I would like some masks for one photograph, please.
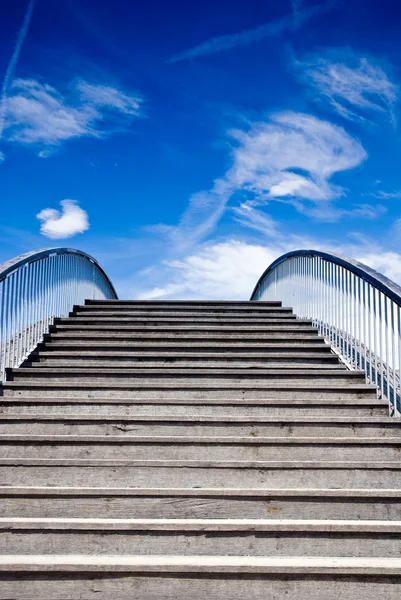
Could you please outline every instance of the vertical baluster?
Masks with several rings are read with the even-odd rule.
[[[350,272],[346,269],[347,277],[347,321],[346,325],[347,331],[347,352],[348,360],[350,368],[353,368],[352,343],[352,314],[353,310],[352,303],[352,277]]]
[[[356,364],[357,369],[364,370],[365,366],[364,368],[362,357],[362,282],[359,276],[356,278],[357,284],[357,317],[358,321],[357,332],[357,366]]]
[[[384,398],[385,396],[385,387],[384,382],[385,372],[384,361],[383,338],[383,297],[381,292],[378,293],[378,298],[379,334],[379,371],[380,377],[381,397]]]
[[[3,381],[4,378],[5,367],[6,361],[6,355],[7,339],[8,329],[7,325],[8,311],[8,298],[7,281],[7,277],[4,280],[0,282],[1,296],[1,319],[0,328],[1,326],[0,334],[1,338],[0,359],[0,376]]]
[[[390,372],[391,350],[391,329],[389,321],[389,299],[384,294],[384,314],[385,328],[384,332],[385,338],[384,342],[385,347],[386,365],[386,392],[387,398],[390,404],[391,399],[390,388]]]
[[[396,363],[395,368],[399,369],[398,370],[397,377],[397,383],[396,387],[397,391],[396,396],[395,403],[398,415],[401,415],[401,307],[397,306],[396,314],[397,316],[397,348]]]
[[[19,365],[25,359],[27,352],[27,346],[29,342],[27,335],[28,334],[26,322],[27,303],[26,298],[27,278],[29,267],[29,265],[25,265],[22,269],[19,270],[21,274],[21,284],[19,301],[21,309],[21,350],[19,358]]]
[[[390,314],[390,333],[391,357],[390,390],[389,397],[390,403],[392,407],[392,414],[395,415],[397,410],[396,405],[396,359],[395,361],[396,353],[396,343],[395,320],[395,306],[393,301],[389,299],[390,305],[389,304]]]

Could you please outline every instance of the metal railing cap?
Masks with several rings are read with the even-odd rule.
[[[116,298],[118,298],[116,291],[111,281],[104,270],[95,258],[81,250],[65,247],[56,247],[52,248],[45,248],[22,254],[0,265],[0,282],[3,280],[13,272],[27,264],[28,264],[56,255],[77,255],[94,264],[101,273],[107,282]]]
[[[383,293],[401,307],[401,287],[385,276],[364,264],[356,260],[340,255],[328,252],[310,249],[302,249],[286,253],[277,258],[263,273],[259,279],[249,300],[253,300],[262,282],[275,267],[289,259],[297,257],[319,257],[327,261],[345,268],[369,283]]]

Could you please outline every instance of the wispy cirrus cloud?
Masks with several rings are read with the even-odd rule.
[[[373,196],[379,199],[385,200],[390,199],[401,198],[401,190],[396,190],[388,192],[383,190],[380,190],[374,193],[373,192],[368,195]]]
[[[167,62],[173,63],[187,59],[208,55],[257,42],[265,38],[279,35],[285,31],[295,31],[312,18],[327,11],[331,10],[336,3],[334,0],[330,0],[312,5],[307,7],[299,0],[294,0],[292,4],[293,8],[292,14],[289,14],[281,18],[263,24],[255,28],[246,30],[232,34],[218,36],[173,56]]]
[[[366,120],[373,113],[387,114],[390,120],[394,120],[394,107],[398,98],[398,86],[392,82],[385,70],[372,58],[360,57],[349,49],[329,49],[295,63],[295,67],[301,74],[302,80],[312,87],[322,97],[328,101],[332,109],[345,118],[351,120]]]
[[[83,80],[76,81],[72,86],[69,94],[62,94],[53,87],[35,80],[17,79],[10,86],[10,90],[5,102],[4,141],[35,147],[40,156],[47,156],[64,142],[82,137],[104,138],[114,133],[127,130],[134,120],[141,116],[142,99],[137,95],[126,93],[115,87],[97,84],[91,84]]]
[[[375,205],[369,204],[354,204],[349,208],[340,208],[331,203],[324,203],[312,205],[306,205],[296,200],[289,202],[301,213],[305,214],[310,218],[328,223],[334,223],[339,221],[344,218],[349,219],[354,219],[373,220],[378,219],[387,213],[387,208],[380,204]]]
[[[348,134],[343,128],[308,114],[291,112],[274,113],[268,120],[251,123],[248,130],[232,130],[230,135],[234,145],[232,152],[232,165],[223,177],[216,180],[211,190],[194,194],[178,226],[168,233],[179,249],[187,248],[211,233],[222,215],[229,200],[237,193],[247,196],[246,201],[242,200],[235,216],[255,228],[269,230],[273,224],[267,222],[265,217],[251,209],[258,205],[274,200],[291,202],[296,208],[305,213],[322,203],[328,204],[343,195],[344,189],[331,181],[334,175],[361,165],[368,156],[360,142]]]
[[[233,207],[233,211],[235,216],[235,220],[246,227],[253,229],[263,234],[264,236],[273,237],[277,235],[279,225],[272,217],[265,212],[254,207],[251,202],[244,202],[237,207]]]
[[[52,239],[64,239],[69,238],[79,233],[82,233],[89,229],[88,213],[80,207],[76,200],[66,199],[60,202],[62,209],[61,211],[56,209],[48,208],[42,210],[36,215],[37,219],[41,221],[40,232],[45,236]]]
[[[6,70],[1,90],[0,105],[0,139],[1,139],[3,132],[6,113],[6,105],[8,89],[13,77],[14,72],[16,68],[21,50],[29,28],[35,3],[35,0],[29,0],[22,25],[18,33],[14,49]]]

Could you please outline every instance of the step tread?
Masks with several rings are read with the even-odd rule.
[[[401,489],[387,488],[343,488],[339,489],[333,488],[248,488],[244,489],[238,488],[170,488],[104,487],[42,486],[0,486],[0,496],[9,496],[22,497],[37,496],[41,497],[45,496],[58,497],[80,496],[112,497],[116,496],[151,497],[221,497],[232,498],[236,497],[247,498],[251,497],[272,498],[282,497],[307,498],[348,498],[352,499],[363,498],[401,499]]]
[[[62,358],[89,357],[94,358],[110,358],[114,357],[129,358],[141,358],[146,360],[165,359],[198,359],[202,360],[207,359],[214,359],[221,360],[233,358],[239,360],[246,359],[253,360],[289,358],[294,359],[300,358],[315,359],[324,359],[328,358],[338,361],[338,357],[333,353],[327,351],[326,347],[318,348],[318,350],[314,345],[309,352],[281,352],[259,353],[254,356],[250,357],[248,353],[235,352],[207,353],[179,353],[163,352],[152,354],[147,353],[145,357],[142,352],[132,352],[128,353],[121,351],[106,351],[102,352],[94,351],[65,351],[51,352],[43,350],[33,352],[31,356],[42,358],[56,358],[59,356]]]
[[[73,444],[115,444],[119,445],[138,444],[199,445],[240,445],[297,446],[306,445],[331,446],[401,446],[401,438],[397,437],[313,437],[275,437],[257,436],[253,437],[247,436],[195,436],[191,435],[181,436],[160,436],[156,435],[150,436],[141,436],[85,435],[66,434],[62,435],[30,434],[0,434],[0,444],[13,443],[17,442],[26,444],[39,443],[52,445],[56,443]]]
[[[401,521],[375,520],[285,519],[195,519],[191,518],[181,519],[174,518],[152,519],[104,518],[33,518],[19,517],[11,518],[5,517],[0,519],[0,530],[10,529],[15,531],[22,530],[40,530],[42,534],[46,531],[68,530],[83,531],[124,531],[197,532],[245,532],[249,533],[258,532],[277,532],[328,533],[332,532],[349,534],[354,533],[380,533],[401,534]]]
[[[73,466],[98,468],[107,467],[163,468],[168,469],[172,468],[219,469],[243,469],[298,470],[303,469],[310,470],[314,469],[323,470],[380,470],[401,471],[401,464],[390,461],[305,461],[296,461],[290,460],[278,461],[248,460],[244,461],[210,460],[189,460],[181,459],[149,460],[123,459],[83,459],[75,458],[71,459],[61,458],[6,458],[0,457],[0,466],[22,466],[30,468],[35,467],[66,467]]]
[[[387,558],[323,557],[273,557],[227,556],[135,555],[52,555],[0,555],[0,571],[11,572],[46,572],[75,571],[80,573],[87,572],[112,572],[193,573],[287,573],[293,576],[297,574],[321,574],[362,575],[373,576],[378,575],[401,576],[401,559],[391,557]]]
[[[401,428],[401,418],[391,417],[356,417],[352,416],[344,417],[338,416],[328,417],[318,416],[270,417],[248,416],[226,416],[218,414],[214,416],[186,416],[162,415],[158,416],[150,415],[121,416],[117,415],[76,414],[34,414],[30,413],[6,414],[0,414],[0,423],[4,421],[28,421],[37,422],[44,421],[83,422],[88,421],[99,422],[126,422],[139,423],[144,422],[155,423],[202,423],[225,424],[251,424],[284,425],[288,426],[300,424],[312,424],[319,425],[323,424],[358,425],[373,424],[385,426],[389,425]]]
[[[61,404],[65,403],[104,404],[131,404],[182,405],[190,407],[192,405],[212,405],[224,406],[228,405],[243,406],[280,406],[284,407],[288,406],[288,401],[284,399],[266,398],[262,399],[224,398],[193,398],[189,399],[181,398],[170,398],[166,399],[152,398],[145,398],[91,397],[65,397],[59,396],[55,397],[45,396],[39,397],[25,396],[2,396],[0,399],[0,404],[27,403],[56,403]],[[325,398],[295,398],[291,400],[291,405],[298,406],[322,406],[342,407],[340,406],[352,407],[356,406],[363,407],[370,407],[388,409],[388,404],[378,399],[374,393],[371,398],[341,398],[332,400]],[[13,384],[16,382],[6,382],[2,384],[6,388],[8,384]]]
[[[144,317],[152,321],[154,317],[182,318],[187,317],[205,318],[214,317],[218,318],[221,316],[229,318],[244,317],[251,319],[263,319],[276,316],[279,318],[286,317],[293,319],[297,318],[290,308],[274,307],[275,308],[265,309],[260,311],[256,309],[248,310],[224,310],[220,309],[180,310],[176,310],[166,311],[162,309],[156,310],[142,309],[122,310],[114,312],[110,311],[105,312],[99,311],[94,312],[86,311],[82,311],[72,314],[68,317],[58,317],[57,321],[60,319],[64,321],[70,319],[82,319],[113,318],[120,319],[118,318]],[[311,323],[313,319],[302,319],[306,322]]]
[[[309,366],[301,369],[300,375],[305,376],[314,375],[317,370],[321,376],[338,376],[341,378],[345,376],[356,379],[365,378],[365,373],[362,371],[343,369],[339,370],[327,369],[325,365],[318,365],[313,368]],[[234,367],[221,368],[209,367],[199,367],[195,368],[178,366],[175,370],[184,375],[196,375],[204,373],[220,375],[231,374],[242,374],[245,369]],[[155,374],[170,374],[170,366],[166,367],[142,368],[129,368],[111,367],[107,369],[107,375],[112,374],[125,374],[129,373],[150,375]],[[284,368],[264,368],[256,369],[250,368],[246,369],[247,374],[268,375],[276,375],[280,376],[293,375],[293,370],[287,364]],[[72,374],[85,375],[81,368],[73,367],[41,367],[41,372],[52,374],[56,373],[61,374]],[[37,367],[23,367],[19,368],[6,369],[8,373],[17,374],[37,374]],[[102,375],[106,372],[102,367],[93,367],[90,372]]]

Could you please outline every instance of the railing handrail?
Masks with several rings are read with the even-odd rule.
[[[74,310],[74,306],[81,305],[88,300],[118,299],[116,290],[104,270],[96,260],[84,251],[66,247],[58,247],[35,250],[18,256],[0,265],[0,381],[7,377],[7,369],[20,366],[43,339],[56,318],[66,317]]]
[[[0,265],[0,282],[2,281],[13,272],[24,266],[54,255],[77,255],[94,264],[101,273],[107,282],[115,296],[116,300],[118,297],[116,291],[109,277],[96,259],[87,253],[81,250],[67,247],[55,247],[53,248],[45,248],[25,253],[13,258]]]
[[[303,249],[289,252],[279,257],[267,268],[259,279],[251,296],[252,301],[268,300],[281,301],[292,308],[299,319],[311,319],[318,332],[338,355],[348,368],[364,371],[368,382],[377,386],[381,398],[387,398],[391,414],[401,416],[401,287],[380,273],[356,260],[325,251]]]
[[[343,267],[364,280],[386,295],[391,300],[401,307],[401,287],[391,280],[373,269],[362,263],[353,259],[337,254],[310,249],[292,251],[284,254],[271,263],[263,273],[256,284],[251,296],[249,300],[253,300],[262,282],[275,267],[289,259],[296,257],[318,257]]]

